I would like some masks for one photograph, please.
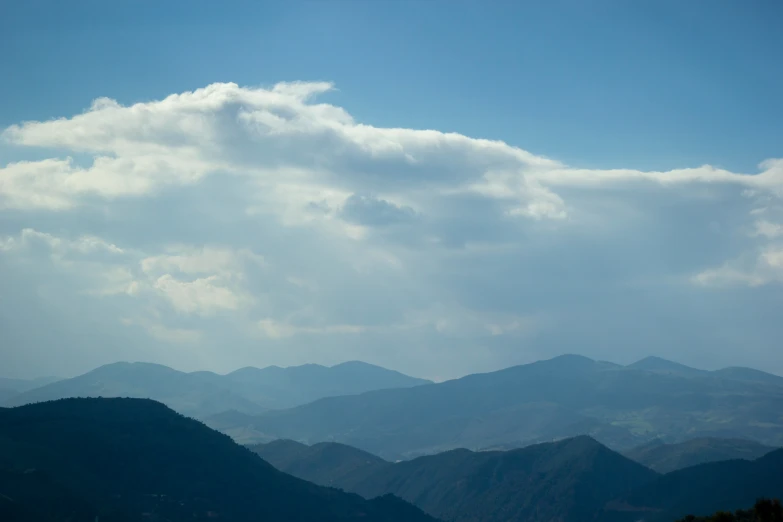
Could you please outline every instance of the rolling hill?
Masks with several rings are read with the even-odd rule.
[[[722,377],[711,373],[691,375],[626,367],[578,356],[562,356],[556,358],[485,374],[477,374],[446,382],[403,389],[381,390],[350,396],[325,398],[299,407],[252,416],[246,415],[220,416],[206,420],[212,426],[232,434],[242,433],[245,441],[263,442],[283,438],[311,444],[324,441],[342,442],[391,460],[435,453],[457,448],[517,447],[582,434],[590,435],[614,449],[625,450],[663,435],[676,442],[696,437],[736,437],[752,439],[771,446],[783,445],[783,387]]]
[[[310,447],[291,441],[277,441],[266,445],[250,446],[252,450],[281,470],[320,484],[336,486],[368,498],[391,493],[409,501],[435,517],[454,522],[479,522],[566,521],[589,520],[602,510],[607,502],[634,488],[650,483],[658,477],[656,473],[613,452],[592,439],[584,436],[553,443],[540,444],[510,451],[473,452],[461,449],[392,464],[351,447],[333,443],[322,443]]]
[[[287,368],[271,367],[263,369],[246,368],[224,375],[207,372],[184,373],[161,365],[146,363],[116,363],[103,366],[78,377],[59,381],[12,396],[1,403],[6,407],[70,397],[119,397],[150,398],[164,403],[182,414],[202,418],[221,412],[232,410],[244,413],[259,413],[271,408],[290,407],[328,396],[341,395],[385,388],[413,386],[429,382],[365,363],[350,362],[330,367],[307,365]]]
[[[776,449],[753,441],[741,439],[730,439],[712,438],[708,437],[688,440],[684,442],[673,444],[667,444],[657,440],[625,452],[624,455],[660,473],[668,473],[672,471],[705,463],[737,459],[754,460]]]
[[[288,440],[278,440],[268,443],[248,446],[248,448],[282,471],[317,484],[344,489],[348,491],[355,491],[358,485],[366,478],[376,472],[388,470],[392,464],[374,455],[344,444],[323,442],[311,446]]]
[[[759,498],[781,498],[783,494],[783,449],[773,451],[754,461],[734,460],[708,463],[671,472],[648,484],[642,486],[608,504],[606,509],[597,520],[602,521],[630,521],[660,522],[676,520],[687,515],[706,516],[718,511],[733,511],[751,506]]]
[[[206,520],[249,521],[253,520],[315,522],[341,521],[386,522],[423,522],[433,520],[413,506],[389,495],[371,500],[312,484],[278,471],[256,455],[195,420],[185,418],[159,403],[137,399],[65,399],[56,401],[0,410],[0,513],[4,520],[34,520],[44,522],[75,519],[111,521],[152,520]]]

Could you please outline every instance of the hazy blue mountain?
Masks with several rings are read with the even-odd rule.
[[[674,375],[693,377],[694,376],[703,376],[708,374],[708,371],[694,368],[658,357],[650,356],[627,366],[628,368]]]
[[[22,379],[0,378],[0,389],[10,390],[18,393],[27,391],[39,387],[61,380],[56,377],[40,377],[33,379]]]
[[[14,390],[5,388],[0,388],[0,403],[2,403],[7,400],[16,395],[18,395],[18,392]]]
[[[640,487],[608,504],[605,511],[597,520],[611,522],[633,522],[637,521],[660,522],[676,520],[687,515],[706,516],[718,511],[734,511],[752,506],[758,498],[783,498],[783,450],[775,450],[754,461],[734,460],[708,463],[671,472],[648,484]]]
[[[731,367],[712,372],[713,375],[723,378],[751,382],[768,384],[778,386],[783,386],[783,377],[771,374],[761,371],[755,369],[739,367]]]
[[[672,471],[705,463],[737,459],[754,460],[776,449],[772,447],[763,445],[757,442],[743,439],[728,439],[707,437],[688,440],[680,443],[667,444],[657,440],[625,452],[624,455],[660,473],[668,473]]]
[[[291,441],[276,441],[265,445],[251,446],[252,450],[279,469],[322,485],[332,485],[358,493],[367,498],[392,493],[413,503],[432,515],[448,521],[463,522],[581,521],[593,518],[607,502],[635,488],[654,481],[658,474],[608,449],[589,437],[578,437],[554,443],[541,444],[511,451],[473,452],[461,449],[392,464],[352,447],[334,443],[322,443],[310,447]]]
[[[767,373],[756,369],[741,367],[733,367],[710,371],[690,367],[682,364],[657,357],[648,357],[628,366],[628,368],[647,371],[690,377],[713,377],[728,380],[743,381],[751,383],[764,384],[783,386],[783,377],[776,375]]]
[[[377,472],[390,469],[392,464],[372,454],[344,444],[324,442],[310,446],[293,441],[281,439],[264,444],[250,445],[248,448],[282,471],[324,486],[336,487],[349,491],[356,491],[357,486],[368,477]]]
[[[325,397],[357,394],[372,390],[410,387],[432,382],[411,377],[401,373],[358,361],[352,361],[329,367],[313,364],[284,368],[273,366],[261,369],[249,367],[238,370],[225,376],[234,391],[246,397],[252,397],[255,402],[269,409],[287,408],[306,403]]]
[[[287,410],[268,412],[254,417],[242,416],[231,422],[207,421],[213,426],[231,433],[242,432],[260,443],[281,437],[307,443],[330,441],[348,444],[392,460],[434,453],[460,447],[475,449],[497,446],[520,446],[585,433],[616,449],[629,449],[649,440],[665,435],[675,442],[702,436],[749,438],[771,446],[783,445],[783,422],[780,417],[783,388],[700,373],[691,376],[619,366],[579,356],[564,356],[486,374],[477,374],[450,381],[404,389],[380,390],[357,395],[327,398]]]
[[[307,365],[287,368],[271,367],[263,369],[246,368],[224,375],[204,371],[185,373],[158,364],[122,362],[106,365],[78,377],[59,381],[6,398],[2,403],[5,407],[69,397],[123,397],[150,398],[164,403],[181,413],[200,418],[231,410],[244,413],[260,413],[269,408],[280,408],[302,404],[322,397],[394,387],[413,386],[429,382],[365,363],[354,362],[341,364],[330,368],[317,365]]]
[[[165,366],[147,363],[114,363],[96,369],[81,376],[56,382],[18,395],[5,402],[6,407],[71,397],[116,397],[149,398],[162,402],[179,412],[187,415],[199,417],[230,409],[254,413],[264,411],[258,404],[235,393],[219,383],[220,376],[206,372],[191,374],[180,372]]]
[[[128,399],[66,399],[0,410],[0,513],[3,519],[48,522],[67,520],[133,521],[150,519],[159,520],[208,520],[289,522],[425,522],[433,520],[410,504],[391,496],[371,500],[309,483],[279,471],[248,450],[236,444],[229,438],[150,400]]]

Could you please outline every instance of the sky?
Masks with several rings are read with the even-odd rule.
[[[433,0],[275,1],[33,1],[0,3],[0,374],[10,377],[70,376],[119,360],[158,362],[184,371],[361,360],[437,380],[573,353],[625,364],[652,354],[707,369],[741,365],[783,374],[783,292],[783,38],[779,30],[783,7],[778,1],[623,1],[485,2]]]

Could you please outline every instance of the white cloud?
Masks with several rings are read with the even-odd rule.
[[[710,269],[699,273],[692,278],[693,282],[699,285],[708,286],[724,287],[737,285],[755,287],[775,283],[783,283],[783,246],[765,246],[759,253],[747,261],[740,259],[727,263],[717,269]]]
[[[263,257],[246,249],[234,250],[209,246],[198,248],[185,245],[173,245],[166,248],[166,253],[146,257],[137,252],[129,252],[96,236],[82,236],[75,239],[69,239],[27,228],[21,231],[19,235],[0,238],[0,251],[28,256],[36,245],[43,246],[46,254],[62,268],[91,281],[91,286],[84,289],[86,293],[103,297],[117,295],[139,296],[147,288],[162,297],[179,313],[209,316],[221,310],[236,310],[253,302],[252,298],[243,291],[241,283],[245,275],[245,265],[263,266]],[[199,278],[184,280],[175,278],[172,273],[185,276],[206,275]],[[97,254],[113,255],[111,259],[102,258]],[[139,257],[140,272],[134,271]]]
[[[359,325],[350,325],[340,324],[321,326],[299,326],[269,318],[265,318],[258,321],[257,325],[263,336],[272,339],[281,339],[303,334],[316,335],[351,334],[357,334],[367,330],[367,328]]]
[[[218,274],[235,277],[241,274],[243,262],[250,262],[263,265],[263,256],[255,254],[246,249],[235,251],[225,248],[206,247],[200,248],[194,248],[182,245],[168,247],[166,254],[147,257],[141,260],[141,270],[147,274],[178,272],[185,274]]]
[[[230,289],[221,285],[218,276],[211,276],[190,281],[180,281],[167,274],[157,279],[153,284],[154,289],[167,299],[177,312],[207,316],[222,310],[237,310],[242,304],[243,298]]]
[[[775,223],[770,222],[765,220],[760,220],[755,222],[755,228],[754,235],[759,236],[763,236],[767,238],[775,238],[783,236],[783,224]]]
[[[33,247],[37,244],[42,244],[51,249],[52,253],[61,256],[74,253],[85,254],[102,251],[112,254],[124,254],[123,250],[115,245],[93,236],[84,235],[72,240],[58,237],[48,233],[42,232],[29,228],[24,228],[17,237],[11,236],[0,239],[0,249],[9,251],[14,250],[20,250]]]
[[[767,279],[750,271],[745,271],[733,268],[729,265],[725,265],[715,269],[709,269],[692,276],[692,282],[698,285],[705,286],[722,287],[738,285],[745,285],[755,287],[763,285],[767,283]]]
[[[7,273],[0,275],[0,286],[34,280],[24,295],[90,298],[99,312],[164,344],[194,345],[198,360],[229,360],[260,364],[264,356],[283,362],[306,356],[359,358],[370,351],[380,360],[399,351],[433,366],[451,350],[461,350],[463,367],[520,361],[539,339],[566,350],[584,342],[601,355],[608,337],[593,333],[595,313],[609,324],[648,320],[656,336],[671,332],[640,312],[648,302],[663,303],[657,308],[692,314],[680,292],[695,300],[710,287],[719,287],[728,304],[736,287],[758,288],[783,281],[783,229],[778,215],[783,189],[783,159],[762,161],[758,173],[737,173],[707,165],[661,172],[621,169],[586,169],[545,158],[506,143],[433,130],[376,127],[355,120],[346,109],[316,100],[334,88],[330,83],[293,82],[266,88],[221,84],[128,106],[103,97],[82,114],[50,121],[19,123],[1,133],[16,158],[33,146],[47,158],[0,165],[0,261]],[[655,296],[634,294],[629,289],[639,280],[667,283],[644,286]],[[258,336],[276,340],[277,352],[258,349]],[[310,351],[315,336],[332,345],[332,351]],[[713,319],[727,325],[739,320],[727,312]],[[95,327],[85,319],[73,331]],[[225,354],[213,346],[231,346]]]

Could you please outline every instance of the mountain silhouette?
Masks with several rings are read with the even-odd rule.
[[[688,440],[684,442],[672,444],[667,444],[657,440],[625,452],[624,455],[660,473],[666,473],[680,469],[710,462],[741,459],[754,460],[776,449],[753,441],[742,439],[726,439],[706,437]]]
[[[308,446],[291,441],[278,441],[250,448],[281,470],[320,484],[336,486],[368,498],[391,493],[411,502],[436,517],[455,522],[509,522],[563,520],[588,520],[597,514],[607,502],[634,488],[654,481],[658,474],[610,450],[589,437],[582,436],[553,443],[546,443],[510,451],[475,452],[459,449],[402,462],[390,463],[352,447],[334,443],[324,443]]]
[[[676,520],[689,515],[706,516],[718,511],[734,511],[752,506],[758,498],[783,498],[783,449],[773,451],[754,461],[735,460],[707,463],[675,471],[662,476],[656,480],[640,487],[608,504],[606,510],[598,517],[599,521],[628,522],[642,520],[649,522],[660,522]]]
[[[314,485],[279,471],[245,448],[194,420],[186,418],[157,402],[138,399],[65,399],[0,410],[0,513],[22,520],[58,521],[69,519],[123,521],[147,519],[170,520],[198,520],[215,519],[241,521],[251,520],[317,522],[335,521],[424,522],[432,519],[404,501],[387,496],[369,501],[358,496]]]
[[[286,368],[270,367],[262,369],[246,368],[224,375],[204,371],[187,373],[157,364],[120,362],[103,366],[77,377],[56,382],[8,397],[2,404],[12,406],[71,397],[123,397],[148,398],[163,402],[180,413],[200,418],[231,410],[250,414],[259,413],[272,408],[284,408],[306,403],[323,397],[342,395],[386,388],[413,386],[430,382],[365,363],[351,362],[330,367],[307,365]]]
[[[310,444],[325,441],[342,442],[391,460],[435,453],[461,447],[472,449],[517,447],[582,434],[590,435],[614,449],[626,450],[661,436],[675,442],[697,437],[749,438],[771,446],[783,445],[783,426],[779,421],[780,405],[783,401],[783,387],[698,372],[692,375],[626,367],[578,356],[564,356],[489,373],[471,375],[455,380],[403,389],[378,390],[350,396],[325,398],[299,407],[255,415],[219,416],[207,419],[209,425],[230,433],[244,433],[244,441],[263,442],[279,438],[291,439]]]

